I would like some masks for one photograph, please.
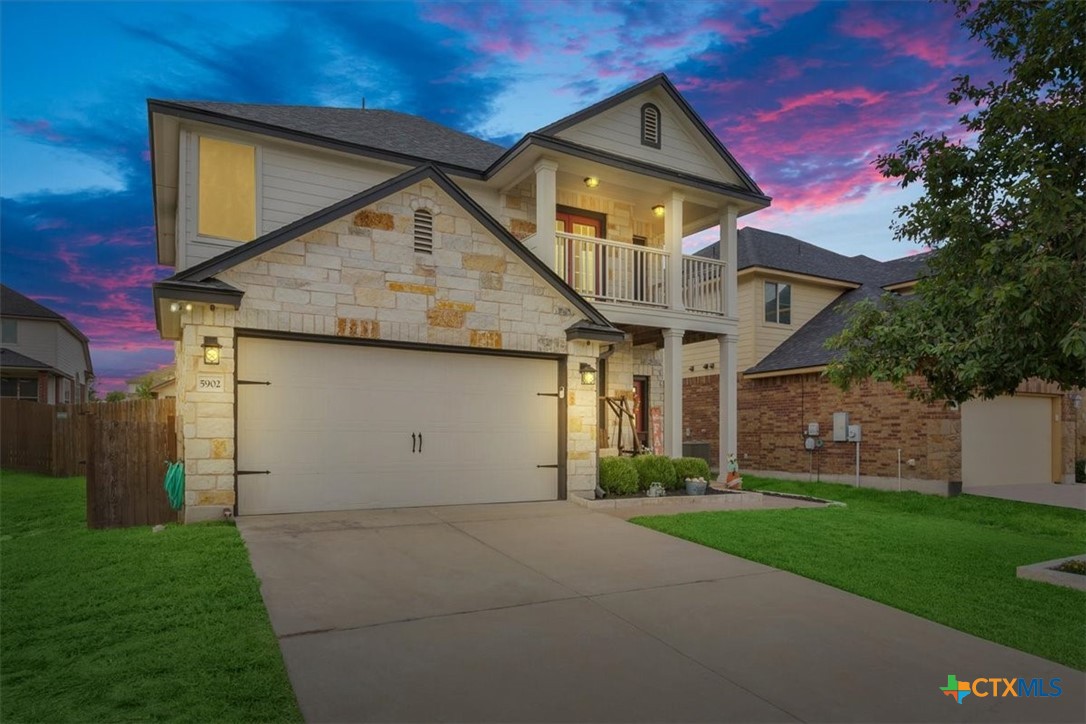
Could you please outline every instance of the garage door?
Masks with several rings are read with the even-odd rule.
[[[962,405],[962,464],[963,486],[1052,483],[1052,414],[1050,397],[1001,397],[990,400],[973,400]]]
[[[240,514],[253,514],[556,499],[558,490],[558,406],[556,397],[537,394],[555,392],[558,385],[557,361],[250,338],[240,338],[238,356],[238,505]]]

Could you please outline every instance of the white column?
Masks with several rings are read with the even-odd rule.
[[[718,433],[720,481],[726,480],[728,456],[737,452],[737,335],[718,335],[720,351],[719,406],[719,428]]]
[[[675,329],[665,329],[661,331],[664,339],[664,358],[663,365],[664,387],[664,451],[667,456],[677,457],[682,455],[683,424],[682,398],[683,384],[682,367],[683,361],[682,346],[683,330]]]
[[[727,316],[737,317],[737,210],[733,205],[722,210],[720,221],[720,260],[727,263],[726,274],[724,309]]]
[[[669,254],[668,261],[669,268],[668,277],[668,301],[670,309],[683,311],[685,308],[682,295],[682,247],[683,225],[683,196],[677,192],[672,192],[665,205],[664,233],[665,247]]]
[[[536,193],[536,234],[531,238],[529,248],[533,253],[553,267],[555,263],[554,245],[555,241],[556,180],[557,163],[549,159],[542,159],[534,165]]]

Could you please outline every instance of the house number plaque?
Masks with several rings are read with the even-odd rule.
[[[197,391],[216,392],[220,392],[224,390],[224,375],[198,375]]]

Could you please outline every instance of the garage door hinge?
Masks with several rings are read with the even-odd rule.
[[[237,380],[237,385],[269,385],[272,383],[269,381],[263,381],[241,380]]]
[[[265,475],[270,474],[270,470],[237,470],[235,475]]]

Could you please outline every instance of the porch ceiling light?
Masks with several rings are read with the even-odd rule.
[[[593,367],[586,363],[580,363],[579,369],[582,383],[586,385],[591,385],[596,383],[596,376],[597,370]]]
[[[659,204],[652,207],[652,212],[655,217],[662,218],[665,213],[665,207]]]
[[[209,336],[205,336],[202,346],[204,355],[204,363],[210,365],[218,365],[220,361],[220,354],[221,346],[218,342],[217,337]]]
[[[588,188],[593,189],[598,187],[600,182],[597,177],[592,176],[584,178],[584,183]]]

